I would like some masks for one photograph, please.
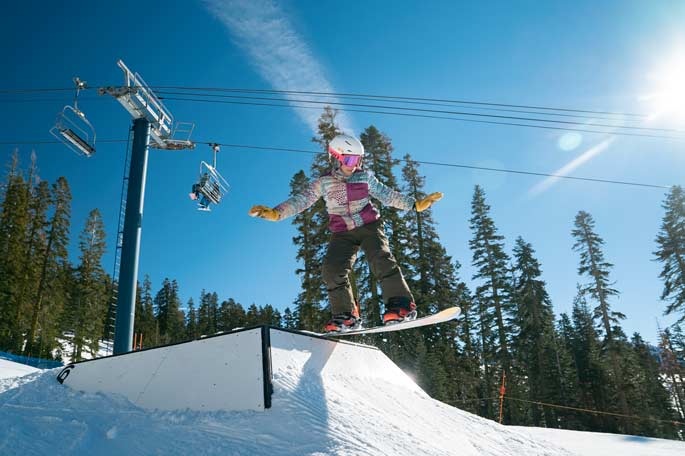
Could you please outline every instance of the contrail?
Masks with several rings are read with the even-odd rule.
[[[205,4],[209,11],[219,19],[228,30],[235,43],[249,56],[251,63],[262,77],[276,90],[331,92],[336,92],[326,77],[324,69],[315,57],[307,44],[294,28],[283,11],[270,0],[205,0]],[[315,134],[317,134],[319,111],[293,107],[299,116]],[[339,113],[336,119],[341,129],[348,133],[353,133],[352,124],[346,113]]]

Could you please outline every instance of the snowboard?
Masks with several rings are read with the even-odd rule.
[[[378,326],[367,328],[362,328],[343,332],[329,333],[319,333],[318,335],[330,337],[336,337],[389,332],[398,331],[437,324],[449,321],[455,319],[460,315],[461,311],[460,307],[451,307],[434,314],[408,321],[382,326]]]

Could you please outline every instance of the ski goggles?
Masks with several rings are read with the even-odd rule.
[[[339,160],[342,164],[348,167],[352,167],[356,166],[360,163],[362,159],[362,155],[350,155],[342,154],[338,152],[334,149],[329,147],[329,153],[334,157]]]

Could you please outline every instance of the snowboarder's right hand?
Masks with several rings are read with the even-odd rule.
[[[249,210],[248,214],[253,217],[259,217],[271,221],[280,221],[280,214],[277,210],[261,205],[255,205]]]

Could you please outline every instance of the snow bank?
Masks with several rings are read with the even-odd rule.
[[[35,372],[39,370],[36,368],[4,359],[0,358],[0,379],[10,378],[23,376]]]
[[[685,442],[628,435],[609,434],[553,429],[517,427],[511,427],[536,438],[543,439],[557,444],[572,451],[579,456],[613,455],[628,456],[673,456],[685,454]]]
[[[56,454],[141,455],[155,454],[172,455],[202,454],[299,456],[304,455],[421,455],[500,456],[573,455],[553,438],[533,436],[528,429],[505,427],[433,400],[378,350],[287,333],[272,332],[273,395],[271,408],[264,411],[223,412],[179,411],[149,411],[137,406],[120,395],[80,392],[56,382],[59,368],[0,382],[0,455]],[[624,452],[611,450],[615,454],[642,454]]]

